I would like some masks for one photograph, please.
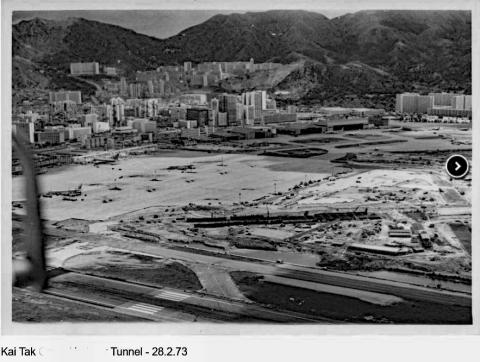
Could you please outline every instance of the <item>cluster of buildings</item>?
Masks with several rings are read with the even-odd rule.
[[[244,61],[228,62],[206,62],[200,63],[195,66],[190,62],[184,62],[183,72],[186,76],[187,81],[189,81],[192,86],[203,87],[207,87],[211,85],[217,85],[219,81],[227,78],[231,76],[241,76],[245,74],[263,70],[272,70],[281,65],[277,63],[263,63],[255,64],[252,57],[248,62]]]
[[[151,142],[162,139],[175,137],[181,139],[205,140],[213,138],[217,140],[230,140],[272,137],[277,134],[277,130],[296,133],[309,132],[319,132],[342,129],[365,128],[368,124],[368,117],[363,117],[364,113],[350,109],[325,109],[322,113],[308,114],[298,112],[297,107],[291,105],[281,109],[277,108],[275,100],[270,98],[265,90],[255,90],[240,94],[186,93],[168,101],[161,98],[132,98],[112,97],[108,103],[96,104],[82,101],[81,91],[62,91],[49,93],[49,111],[45,114],[29,112],[15,115],[13,121],[13,131],[21,134],[27,141],[40,147],[59,145],[66,143],[79,143],[84,148],[113,148],[137,145],[143,142]]]
[[[172,146],[179,144],[188,145],[200,142],[217,142],[273,137],[281,133],[297,135],[389,126],[390,116],[382,109],[323,107],[298,107],[294,105],[278,107],[276,101],[264,90],[252,90],[237,94],[216,92],[214,87],[230,77],[241,77],[253,72],[273,70],[281,65],[274,63],[255,64],[254,59],[242,62],[206,62],[195,64],[188,61],[181,65],[161,66],[154,70],[136,72],[133,77],[117,77],[118,73],[116,67],[102,66],[97,62],[70,63],[70,73],[75,76],[109,75],[102,79],[103,89],[88,101],[83,100],[81,90],[49,92],[48,102],[23,108],[11,118],[13,132],[35,147],[36,162],[43,167],[72,161],[72,152],[89,153],[90,149],[100,149],[104,152],[138,146],[151,148],[153,142],[165,142]],[[396,97],[396,112],[406,114],[421,114],[425,117],[471,117],[472,111],[471,96],[451,93],[432,93],[425,95],[414,93],[402,93]]]
[[[155,70],[136,73],[134,82],[129,82],[122,76],[118,82],[110,80],[104,84],[112,94],[101,103],[92,98],[95,103],[83,101],[81,91],[66,91],[50,92],[46,111],[30,112],[13,115],[13,131],[22,135],[30,143],[40,146],[60,145],[67,142],[79,144],[84,148],[113,148],[137,145],[141,143],[175,138],[180,139],[209,140],[213,137],[225,140],[270,137],[280,133],[296,134],[329,132],[376,127],[389,127],[389,117],[383,109],[325,107],[300,110],[293,105],[278,108],[275,100],[264,90],[247,91],[240,94],[218,93],[211,89],[190,90],[196,86],[202,88],[214,85],[226,78],[257,71],[274,69],[278,65],[274,63],[255,64],[252,58],[247,62],[207,62],[196,64],[187,61],[181,66],[161,66]],[[439,115],[447,117],[471,117],[471,96],[451,93],[432,93],[425,95],[414,93],[404,93],[396,96],[396,113]],[[96,62],[70,64],[71,73],[79,75],[94,75],[100,73],[100,65]],[[104,74],[115,74],[116,70],[103,67]]]
[[[218,94],[191,93],[181,95],[176,103],[169,105],[168,109],[162,110],[161,114],[167,117],[172,127],[180,129],[182,137],[199,139],[210,136],[225,139],[243,139],[258,138],[262,135],[271,136],[275,133],[269,125],[287,122],[297,122],[297,110],[291,107],[281,110],[277,108],[275,100],[269,98],[266,91],[252,91],[239,94],[230,94],[226,93]]]
[[[419,114],[425,114],[439,116],[472,118],[472,96],[468,95],[452,93],[430,93],[427,95],[421,95],[417,93],[403,93],[396,96],[396,113]]]
[[[128,79],[122,76],[118,82],[109,80],[105,81],[103,85],[105,92],[118,95],[122,97],[137,98],[145,98],[166,97],[177,95],[190,89],[195,89],[206,88],[219,85],[221,81],[233,76],[241,76],[253,72],[265,70],[272,70],[281,65],[276,63],[263,63],[255,64],[253,59],[247,62],[206,62],[195,64],[189,61],[184,62],[183,66],[179,65],[171,65],[161,66],[154,70],[136,72],[134,79]]]
[[[136,102],[127,103],[127,118],[126,114],[125,103],[122,99],[112,99],[110,104],[103,104],[97,105],[89,103],[82,103],[80,91],[49,92],[49,113],[41,114],[30,111],[26,113],[14,115],[12,127],[14,133],[20,134],[23,139],[29,143],[41,146],[52,146],[62,144],[66,142],[80,142],[85,148],[106,147],[114,148],[119,141],[124,142],[128,135],[131,141],[141,141],[145,139],[152,141],[156,128],[156,122],[146,117],[155,115],[156,103],[152,100],[148,101],[140,100],[131,100]]]
[[[317,133],[342,130],[361,129],[373,126],[384,126],[384,109],[324,107],[314,112],[299,112],[297,106],[291,105],[278,109],[276,102],[263,90],[255,90],[238,94],[205,92],[185,93],[169,99],[161,98],[125,98],[116,96],[101,104],[88,102],[83,102],[81,91],[62,91],[49,93],[49,111],[45,114],[31,112],[15,115],[13,122],[13,132],[21,133],[27,141],[40,147],[79,142],[83,148],[110,148],[132,146],[142,143],[174,138],[207,141],[212,138],[227,140],[259,138],[271,137],[279,133],[299,134],[306,133]],[[254,63],[238,63],[247,70]],[[204,63],[204,70],[216,63]]]
[[[269,98],[265,91],[246,92],[240,95],[232,94],[224,94],[214,95],[202,93],[190,93],[184,94],[169,102],[161,98],[132,98],[112,97],[108,103],[96,104],[82,101],[81,91],[50,92],[48,110],[45,114],[30,112],[13,115],[13,131],[22,135],[25,140],[40,147],[58,145],[68,142],[80,142],[83,147],[88,148],[119,146],[118,141],[124,147],[126,140],[128,145],[146,141],[151,142],[155,140],[160,130],[173,129],[177,130],[176,134],[182,137],[193,137],[203,134],[209,135],[215,133],[215,128],[228,127],[242,127],[296,120],[296,113],[277,110],[275,101]]]

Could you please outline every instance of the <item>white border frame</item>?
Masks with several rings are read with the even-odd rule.
[[[201,2],[193,0],[174,1],[168,0],[157,2],[153,0],[133,1],[122,0],[101,2],[89,0],[52,0],[48,1],[32,0],[20,1],[4,0],[2,4],[2,97],[1,148],[2,152],[1,209],[1,288],[0,309],[1,335],[133,335],[245,335],[294,335],[315,336],[328,334],[345,335],[371,334],[408,335],[424,335],[479,334],[480,306],[478,302],[480,289],[479,276],[480,248],[473,242],[480,234],[479,215],[479,197],[480,187],[472,187],[472,265],[473,325],[300,325],[209,324],[186,323],[182,324],[128,323],[11,323],[11,214],[11,123],[11,39],[12,11],[53,10],[101,10],[156,9],[160,10],[231,9],[241,12],[246,11],[259,11],[271,9],[301,9],[305,10],[320,9],[347,9],[350,13],[363,9],[472,10],[472,40],[473,118],[472,136],[473,140],[472,164],[480,165],[478,148],[480,141],[480,126],[474,122],[480,113],[479,90],[479,23],[480,15],[478,2],[474,0],[441,0],[431,1],[405,0],[401,2],[340,0],[313,1],[301,0],[293,2],[286,0],[271,0],[260,2],[253,0],[244,0],[240,2],[215,0],[205,0]],[[473,180],[480,180],[480,167],[473,167]]]

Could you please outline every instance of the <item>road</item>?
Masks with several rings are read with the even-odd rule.
[[[217,256],[200,254],[183,250],[170,249],[157,244],[150,244],[142,242],[135,243],[130,240],[110,239],[104,241],[107,246],[122,249],[126,252],[132,252],[149,256],[183,260],[192,264],[205,264],[232,271],[247,271],[264,275],[271,275],[338,286],[348,288],[392,295],[406,299],[464,306],[471,306],[471,295],[467,294],[441,290],[404,283],[338,272],[329,271],[293,265],[276,265],[269,262],[258,262],[228,259],[221,254]]]
[[[311,317],[294,312],[274,310],[253,304],[206,295],[167,288],[160,289],[128,282],[73,272],[67,272],[49,279],[52,286],[47,289],[47,293],[78,300],[89,303],[112,308],[118,312],[141,316],[160,321],[188,321],[199,320],[192,314],[191,310],[203,310],[202,316],[208,314],[210,319],[224,320],[229,316],[245,317],[256,320],[283,323],[333,323],[329,318]],[[176,309],[182,309],[181,313]]]
[[[216,320],[203,319],[199,319],[189,314],[179,312],[173,309],[154,305],[146,303],[139,303],[132,301],[116,302],[105,299],[100,299],[96,297],[90,297],[59,288],[49,288],[44,293],[65,299],[78,301],[87,304],[105,308],[121,314],[125,314],[138,317],[143,319],[160,322],[198,321],[213,322]]]
[[[210,265],[199,264],[195,264],[190,266],[195,273],[203,287],[206,293],[225,297],[230,299],[248,301],[248,299],[241,293],[236,284],[232,279],[227,271]]]

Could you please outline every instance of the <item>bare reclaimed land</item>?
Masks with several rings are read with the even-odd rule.
[[[58,172],[40,175],[40,187],[42,192],[73,189],[82,184],[82,196],[74,203],[61,197],[41,198],[45,217],[51,220],[61,220],[69,218],[77,218],[93,220],[104,219],[124,213],[159,205],[184,205],[191,202],[203,204],[214,203],[231,203],[239,200],[238,192],[242,192],[242,200],[252,200],[272,191],[275,183],[280,191],[304,179],[305,174],[296,172],[270,170],[270,166],[278,162],[267,157],[253,155],[228,154],[194,157],[143,157],[139,157],[123,160],[117,165],[104,165],[97,167],[90,165],[73,166]],[[14,178],[13,193],[13,200],[23,199],[23,186],[22,177]],[[167,168],[192,165],[194,169],[186,171]],[[326,173],[322,170],[309,173],[309,177],[320,177]]]

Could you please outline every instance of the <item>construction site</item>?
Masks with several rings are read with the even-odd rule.
[[[272,142],[237,141],[234,152],[225,153],[215,145],[203,145],[201,150],[157,150],[154,154],[122,158],[112,164],[76,165],[40,176],[41,201],[48,239],[47,259],[51,275],[46,297],[88,303],[98,309],[97,319],[117,317],[161,321],[313,323],[378,323],[471,324],[471,173],[462,179],[453,179],[444,170],[445,160],[453,153],[461,153],[471,161],[471,130],[446,127],[434,129],[419,126],[415,128],[371,129],[302,136],[281,135]],[[14,177],[13,184],[14,257],[21,257],[23,215],[22,177]],[[14,320],[21,321],[25,316],[24,303],[19,296],[14,306]],[[57,312],[43,315],[56,319]]]

